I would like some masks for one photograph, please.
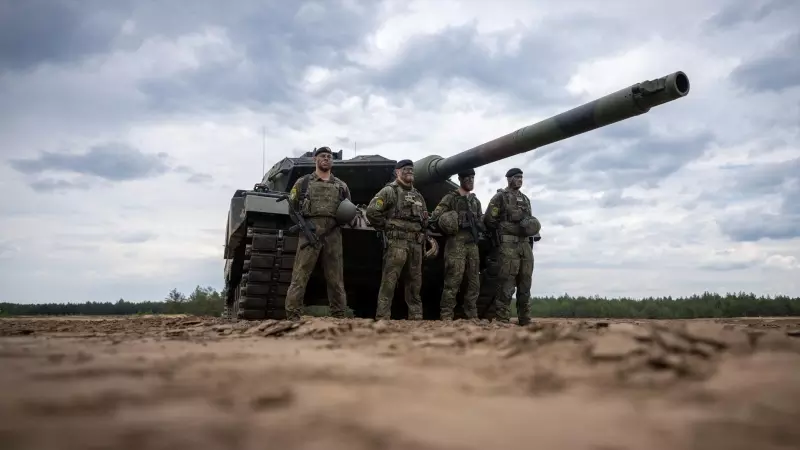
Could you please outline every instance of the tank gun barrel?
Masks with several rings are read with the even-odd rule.
[[[422,185],[442,181],[466,169],[475,168],[535,149],[542,146],[565,139],[633,117],[646,113],[653,107],[685,97],[689,93],[690,85],[688,77],[684,72],[678,71],[657,79],[643,81],[551,117],[447,158],[432,155],[415,162],[415,185]]]

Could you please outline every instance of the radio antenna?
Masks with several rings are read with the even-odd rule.
[[[266,132],[265,130],[265,126],[262,126],[262,180],[265,173],[265,136]]]

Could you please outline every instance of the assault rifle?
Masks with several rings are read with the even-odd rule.
[[[312,222],[307,222],[303,216],[297,211],[291,201],[288,201],[289,197],[287,194],[283,194],[276,200],[279,202],[287,200],[290,218],[296,223],[288,231],[290,234],[300,230],[307,240],[307,242],[300,247],[303,249],[310,245],[316,248],[320,245],[320,240],[315,233],[316,231],[316,227]]]
[[[469,229],[472,238],[474,243],[478,243],[479,239],[478,234],[478,226],[476,222],[476,219],[473,213],[469,208],[465,212],[466,221],[461,224],[461,229]]]

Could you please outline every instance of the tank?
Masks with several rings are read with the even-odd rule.
[[[266,319],[285,319],[284,303],[298,246],[298,234],[289,215],[286,196],[298,178],[315,170],[312,150],[299,157],[282,159],[276,162],[250,190],[236,190],[231,199],[225,235],[224,256],[224,316],[233,319],[257,320]],[[678,71],[657,79],[640,82],[449,157],[430,155],[415,162],[415,187],[423,194],[430,213],[446,193],[459,187],[449,178],[465,169],[476,168],[599,128],[646,113],[653,107],[685,97],[689,93],[690,83],[686,73]],[[374,318],[380,283],[383,249],[382,233],[370,226],[364,212],[372,197],[394,177],[395,160],[379,155],[360,155],[343,160],[341,150],[334,154],[333,173],[349,185],[353,202],[359,207],[359,214],[353,224],[342,227],[344,255],[344,282],[349,307],[356,317]],[[493,296],[496,284],[496,245],[490,236],[481,235],[479,241],[481,264],[481,288],[477,311],[481,318],[493,318]],[[443,250],[424,261],[422,295],[424,319],[439,319],[439,303],[443,286]],[[327,304],[326,285],[319,262],[308,283],[304,301],[306,306]],[[392,318],[406,318],[402,279],[397,286],[392,308]],[[456,317],[463,317],[462,292],[457,297]],[[444,248],[444,236],[431,232],[440,249]],[[486,182],[478,177],[476,186]]]

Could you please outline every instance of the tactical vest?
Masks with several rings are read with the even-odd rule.
[[[406,190],[396,183],[393,186],[396,198],[394,205],[387,217],[387,229],[395,229],[418,232],[422,230],[423,216],[423,199],[420,193],[413,187],[409,190]]]
[[[532,215],[531,206],[529,200],[521,192],[515,193],[509,189],[500,190],[503,204],[503,212],[499,218],[500,224],[499,231],[503,234],[519,235],[519,222]]]
[[[330,180],[311,183],[311,175],[305,175],[302,180],[299,198],[300,212],[304,217],[335,217],[339,205],[346,197],[346,192],[344,187],[332,174]]]
[[[470,222],[466,212],[471,211],[475,220],[476,232],[483,231],[483,225],[480,219],[480,215],[477,198],[472,192],[466,196],[462,195],[457,191],[452,194],[452,198],[450,202],[451,209],[457,213],[458,218],[459,230],[453,237],[455,240],[467,242],[477,245],[477,243],[473,241],[472,232],[469,227],[461,228]]]
[[[477,201],[475,201],[477,197],[471,193],[467,196],[463,196],[457,192],[453,194],[452,209],[458,213],[460,224],[465,218],[465,212],[472,211],[473,215],[477,218],[479,214]]]

